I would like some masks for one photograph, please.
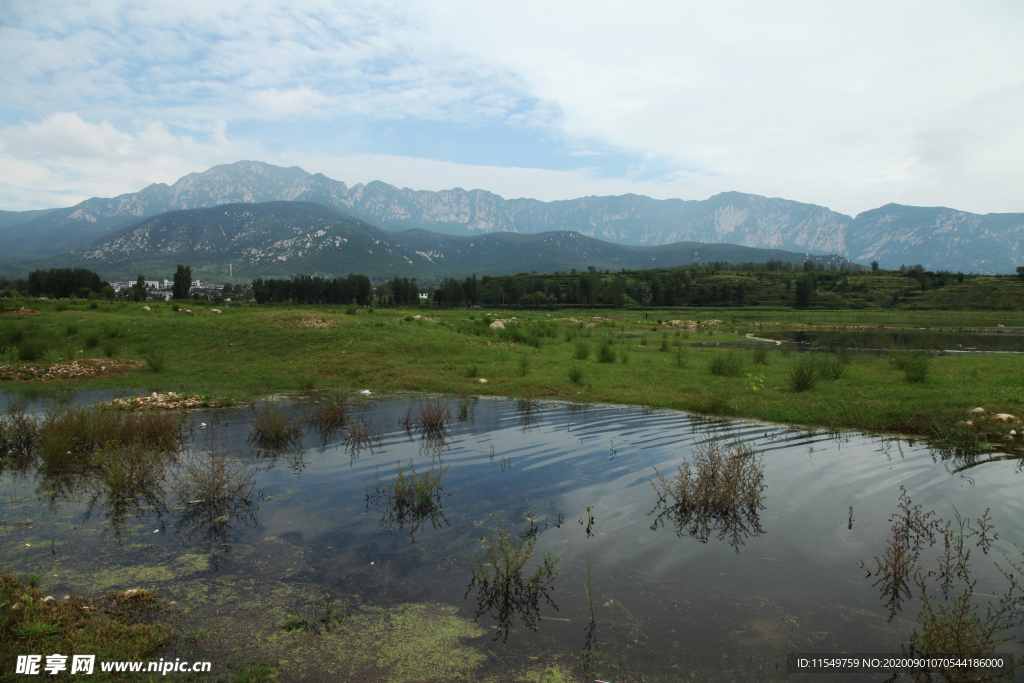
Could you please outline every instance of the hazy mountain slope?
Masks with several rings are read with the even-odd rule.
[[[1020,265],[1024,265],[1024,214],[998,214],[978,215],[941,207],[913,207],[891,204],[859,215],[856,219],[849,246],[852,260],[865,263],[877,258],[884,266],[894,268],[902,264],[939,264],[949,270],[1011,273]]]
[[[23,224],[48,213],[54,209],[43,209],[41,210],[17,211],[8,211],[0,210],[0,231],[10,227]]]
[[[256,161],[244,161],[185,176],[172,185],[154,184],[139,192],[108,199],[90,199],[74,207],[54,210],[16,225],[0,217],[0,259],[7,263],[56,257],[145,218],[171,210],[201,208],[225,204],[299,200],[324,204],[376,225],[396,230],[418,228],[455,235],[476,235],[500,232],[531,234],[563,229],[621,244],[650,246],[682,241],[722,243],[816,253],[838,253],[857,261],[878,259],[883,267],[897,267],[902,263],[921,263],[928,268],[984,272],[1011,272],[1019,263],[1021,214],[974,215],[943,208],[884,207],[853,218],[819,206],[729,191],[701,201],[660,200],[638,195],[582,198],[550,202],[527,199],[507,199],[483,190],[414,191],[377,181],[350,187],[321,174],[311,175],[297,167],[284,168]],[[879,219],[879,210],[890,218]]]
[[[585,270],[588,265],[603,269],[662,267],[717,260],[730,262],[780,260],[802,263],[806,254],[739,246],[686,243],[648,247],[617,245],[562,230],[538,234],[492,233],[468,237],[445,235],[417,229],[400,232],[385,231],[320,204],[308,202],[271,202],[259,204],[232,204],[202,209],[173,211],[149,218],[102,238],[68,257],[69,264],[86,267],[111,276],[125,277],[140,272],[163,278],[179,263],[188,263],[196,270],[215,271],[226,274],[230,263],[236,277],[245,278],[307,274],[344,275],[351,271],[375,277],[408,276],[436,279],[446,276],[462,277],[472,273],[497,275],[531,271]],[[842,257],[814,257],[817,262],[843,262]]]

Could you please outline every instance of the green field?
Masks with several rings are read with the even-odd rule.
[[[901,354],[892,358],[874,353],[798,353],[768,344],[757,364],[749,333],[760,336],[798,324],[820,329],[921,323],[952,330],[977,318],[1000,319],[997,313],[862,311],[853,312],[752,309],[539,312],[471,310],[438,311],[380,310],[328,307],[233,305],[217,315],[211,308],[190,304],[195,315],[175,312],[170,304],[105,303],[26,301],[39,315],[4,314],[0,322],[0,347],[7,355],[0,372],[7,390],[114,388],[131,392],[174,391],[225,397],[241,401],[283,392],[422,391],[455,395],[494,395],[629,404],[828,428],[911,434],[959,446],[986,440],[1012,450],[1020,437],[1008,439],[1015,423],[978,418],[965,428],[971,410],[981,406],[987,413],[1024,414],[1020,358],[1014,354],[929,355]],[[71,379],[31,379],[72,359],[104,368],[101,372]],[[668,327],[657,319],[701,321],[697,328]],[[811,376],[812,387],[802,391],[794,384],[799,371]],[[503,331],[487,327],[493,319],[506,320]],[[906,360],[924,367],[912,378]]]

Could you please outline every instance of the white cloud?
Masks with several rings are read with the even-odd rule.
[[[307,142],[299,139],[303,121],[338,121],[336,136],[318,140],[318,163],[333,163],[364,180],[372,179],[352,166],[356,161],[411,186],[437,189],[440,177],[465,186],[494,182],[496,193],[550,198],[602,193],[618,186],[659,196],[702,198],[725,189],[781,196],[854,213],[887,203],[943,204],[978,212],[1024,210],[1024,70],[1024,6],[1015,0],[830,3],[809,0],[622,3],[593,1],[490,3],[425,0],[417,3],[271,4],[241,0],[146,3],[42,0],[36,3],[6,3],[0,10],[0,86],[7,98],[0,117],[2,153],[17,168],[31,161],[67,192],[85,194],[128,178],[135,184],[247,156],[274,162]],[[383,155],[351,156],[351,130],[361,123],[395,121],[506,125],[548,141],[561,165],[596,148],[620,153],[635,162],[623,178],[607,179],[594,169],[563,171],[464,165]],[[41,176],[28,171],[0,200],[34,204],[50,190],[34,185]],[[631,181],[644,165],[667,169],[658,183]],[[359,149],[385,148],[383,142],[369,139]],[[578,160],[589,165],[603,162],[598,153]],[[194,127],[195,135],[171,132]]]

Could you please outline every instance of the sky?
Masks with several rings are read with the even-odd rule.
[[[1024,212],[1024,9],[1021,0],[860,2],[781,1],[518,2],[252,2],[240,0],[153,2],[2,1],[0,18],[0,209],[20,210],[68,206],[93,196],[111,197],[226,163],[251,159],[318,172],[351,185],[378,180],[423,191],[459,187],[543,200],[634,193],[660,198],[705,199],[721,191],[738,191],[818,204],[852,215],[887,204],[946,206],[976,213]]]

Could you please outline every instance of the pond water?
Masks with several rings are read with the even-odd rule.
[[[0,479],[0,561],[14,572],[43,574],[42,589],[56,596],[150,587],[176,603],[176,624],[213,632],[195,642],[179,640],[169,655],[226,661],[232,656],[279,661],[281,680],[567,680],[641,681],[784,679],[787,652],[898,653],[917,617],[917,599],[892,607],[871,571],[885,551],[901,494],[944,518],[977,519],[989,508],[998,536],[986,555],[976,548],[971,564],[978,594],[998,595],[1006,588],[994,562],[1020,561],[1023,475],[1016,461],[989,455],[966,459],[910,442],[852,434],[834,435],[740,421],[712,421],[676,412],[500,399],[447,399],[452,420],[439,432],[401,426],[431,399],[402,396],[349,403],[355,427],[326,439],[308,430],[299,447],[276,453],[258,450],[248,439],[253,414],[247,409],[194,414],[185,451],[155,482],[115,498],[101,477],[50,472],[44,463],[7,463]],[[655,467],[670,481],[685,460],[696,466],[711,444],[748,464],[745,481],[762,486],[759,505],[734,505],[721,496],[686,513],[659,497]],[[483,583],[486,546],[530,555],[516,581]],[[197,481],[217,471],[231,475],[225,498],[215,505],[200,496]],[[317,406],[310,400],[276,401],[274,407],[306,419]],[[941,541],[921,555],[920,567],[934,568]],[[880,680],[885,676],[840,674],[834,680]]]
[[[1017,330],[998,332],[967,329],[963,331],[941,330],[912,330],[886,329],[881,330],[806,331],[802,330],[790,330],[767,332],[755,335],[762,338],[797,344],[810,348],[843,349],[874,351],[888,351],[892,349],[918,349],[957,352],[1006,352],[1019,353],[1024,352],[1024,335]]]

